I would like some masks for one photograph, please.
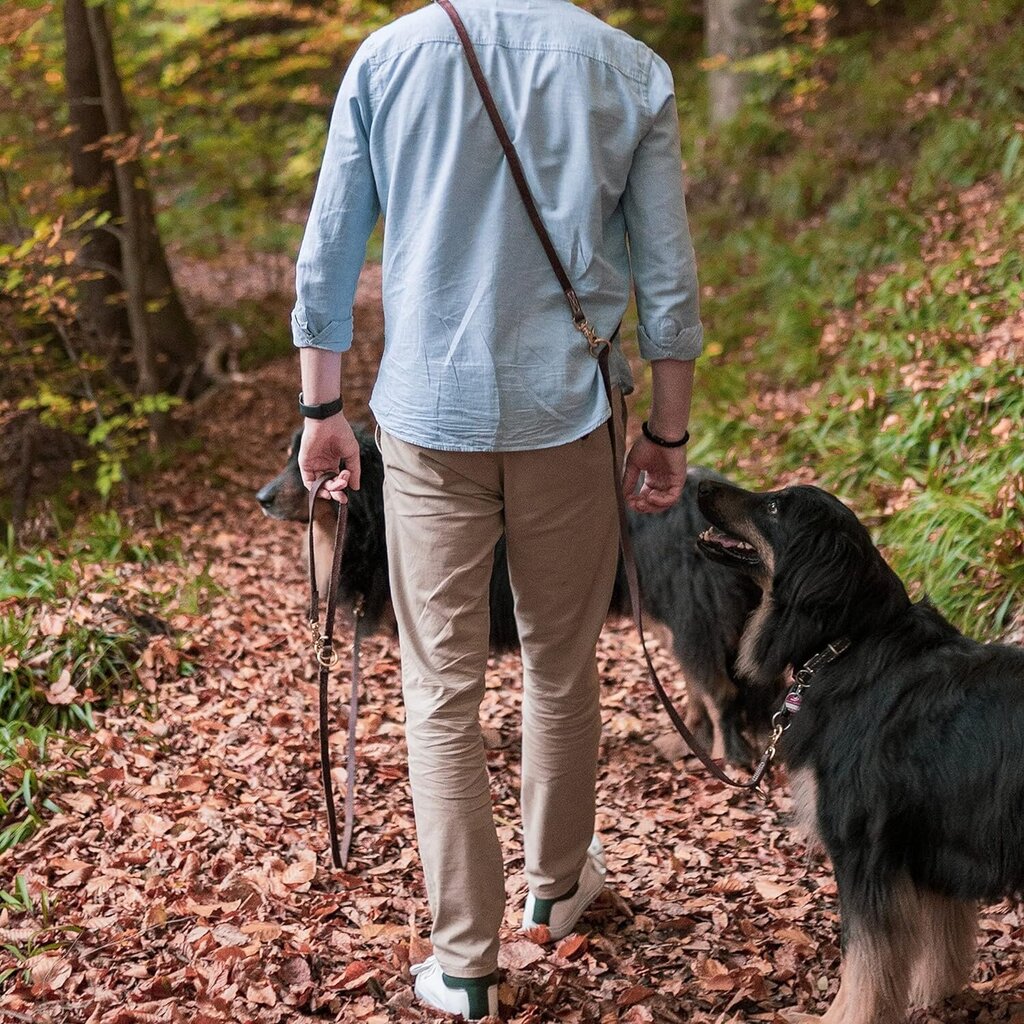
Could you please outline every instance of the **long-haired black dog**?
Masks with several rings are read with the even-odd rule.
[[[839,894],[844,952],[840,992],[823,1019],[830,1024],[894,1024],[905,1019],[908,1005],[929,1005],[957,991],[968,981],[976,955],[977,901],[1020,895],[1024,882],[1024,649],[976,642],[961,635],[926,599],[915,603],[874,546],[866,529],[845,505],[817,488],[802,485],[760,495],[708,480],[699,487],[699,506],[713,525],[699,543],[709,557],[749,574],[764,594],[741,639],[738,665],[750,679],[773,680],[789,664],[798,669],[821,652],[827,652],[797,700],[787,697],[792,714],[778,750],[790,770],[798,816],[827,849],[834,866]],[[802,1013],[791,1020],[818,1020]]]
[[[733,669],[742,626],[759,599],[759,590],[743,572],[719,572],[706,565],[695,549],[696,537],[709,525],[697,508],[696,492],[699,481],[724,479],[707,469],[692,469],[682,497],[670,510],[653,515],[630,514],[630,523],[643,590],[645,613],[665,626],[688,687],[688,725],[716,755],[737,764],[750,762],[750,747],[742,731],[761,734],[767,726],[771,694],[745,685]],[[361,490],[349,492],[349,524],[339,589],[340,604],[349,607],[362,598],[367,629],[374,629],[391,613],[384,525],[382,457],[370,433],[357,428],[361,457]],[[268,516],[291,521],[308,522],[308,497],[297,465],[301,429],[293,436],[285,469],[258,491],[256,499]],[[504,538],[497,544],[490,591],[490,644],[495,653],[518,647],[513,597],[509,581]],[[610,611],[628,615],[628,594],[621,565]]]

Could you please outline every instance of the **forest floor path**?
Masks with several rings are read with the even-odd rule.
[[[151,697],[98,713],[96,733],[58,744],[52,756],[78,772],[55,798],[65,811],[5,856],[5,875],[23,874],[55,896],[54,922],[66,930],[63,945],[32,958],[30,981],[12,977],[0,997],[0,1021],[91,1024],[429,1020],[412,1002],[409,964],[427,955],[429,926],[407,783],[397,642],[390,636],[374,636],[363,643],[364,695],[359,727],[358,829],[348,870],[330,868],[316,740],[317,695],[305,628],[301,526],[264,519],[252,495],[282,465],[295,416],[296,362],[275,361],[204,404],[198,431],[201,446],[152,481],[146,501],[163,512],[162,531],[180,538],[181,559],[123,568],[142,594],[162,593],[172,600],[171,636],[152,637],[143,664]],[[722,787],[690,760],[663,756],[666,722],[649,691],[634,630],[610,620],[599,645],[604,720],[598,806],[609,871],[607,888],[584,919],[579,935],[543,947],[513,932],[525,890],[518,810],[520,671],[514,654],[490,661],[483,715],[498,827],[506,861],[508,901],[502,952],[502,1012],[516,1024],[545,1021],[774,1022],[783,1006],[822,1010],[836,990],[839,958],[835,884],[826,864],[789,832],[785,780],[776,778],[770,803]],[[914,1021],[1024,1022],[1024,1004],[1014,1001],[1024,975],[1020,912],[1008,904],[982,914],[985,946],[973,987],[932,1016],[920,1011]],[[347,362],[346,402],[359,419],[372,377],[380,322],[364,300],[362,331],[369,355]],[[344,791],[344,711],[332,736],[338,789]],[[684,690],[673,660],[655,645],[658,666],[680,696]],[[335,708],[344,703],[348,673],[343,660],[331,683]],[[0,940],[22,942],[5,920],[0,916]]]

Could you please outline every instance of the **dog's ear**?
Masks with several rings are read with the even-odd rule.
[[[846,533],[819,532],[814,536],[803,534],[778,555],[772,588],[766,593],[761,605],[750,617],[742,638],[737,665],[740,674],[756,683],[767,684],[778,679],[790,664],[798,664],[829,642],[848,632],[847,625],[861,603],[866,559],[875,554],[869,543],[869,551]]]
[[[756,684],[766,686],[776,683],[789,665],[799,660],[801,651],[812,649],[820,640],[821,627],[813,616],[809,616],[798,605],[777,603],[772,592],[766,591],[761,603],[749,618],[740,641],[735,668],[740,676]]]
[[[864,543],[845,532],[822,532],[812,541],[793,544],[778,565],[772,591],[779,604],[814,614],[823,615],[851,607],[857,602],[857,595],[863,587],[865,572],[870,566],[874,552],[870,542]]]

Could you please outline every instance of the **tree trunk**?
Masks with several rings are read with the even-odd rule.
[[[718,125],[727,122],[737,115],[755,76],[748,72],[735,71],[732,67],[733,62],[753,56],[764,51],[769,44],[770,36],[768,21],[770,14],[769,5],[763,0],[704,0],[705,16],[705,41],[707,53],[712,66],[708,73],[709,117],[711,124]]]
[[[68,93],[77,132],[72,138],[72,172],[108,182],[103,200],[119,225],[113,231],[96,232],[96,238],[105,233],[115,239],[116,251],[107,248],[97,261],[111,268],[102,284],[104,296],[123,291],[126,301],[118,313],[129,328],[130,352],[134,358],[136,387],[141,394],[165,391],[194,395],[205,381],[198,369],[198,339],[180,301],[158,233],[151,194],[142,164],[136,159],[116,164],[98,153],[82,153],[80,148],[107,136],[131,137],[131,120],[114,57],[112,41],[104,5],[90,5],[85,0],[65,0],[65,23],[68,67],[75,72],[68,75]],[[110,328],[114,318],[99,315],[90,307],[92,323]]]
[[[97,190],[100,208],[110,211],[115,221],[120,219],[120,206],[111,168],[101,152],[100,141],[108,132],[100,97],[101,91],[85,9],[82,3],[70,0],[64,4],[65,56],[65,79],[70,119],[69,149],[72,183],[79,188]],[[98,338],[104,355],[120,377],[134,378],[134,373],[119,365],[130,351],[130,330],[123,302],[116,298],[123,292],[120,243],[113,233],[100,229],[86,236],[78,256],[79,266],[103,276],[80,283],[79,290],[81,315],[87,326]]]

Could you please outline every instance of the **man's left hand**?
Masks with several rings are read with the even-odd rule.
[[[680,497],[686,481],[687,461],[686,447],[667,448],[654,444],[642,436],[634,443],[627,456],[623,480],[623,489],[627,505],[638,513],[655,513],[663,511],[673,505]],[[641,473],[645,474],[643,484],[637,492],[637,484]]]

